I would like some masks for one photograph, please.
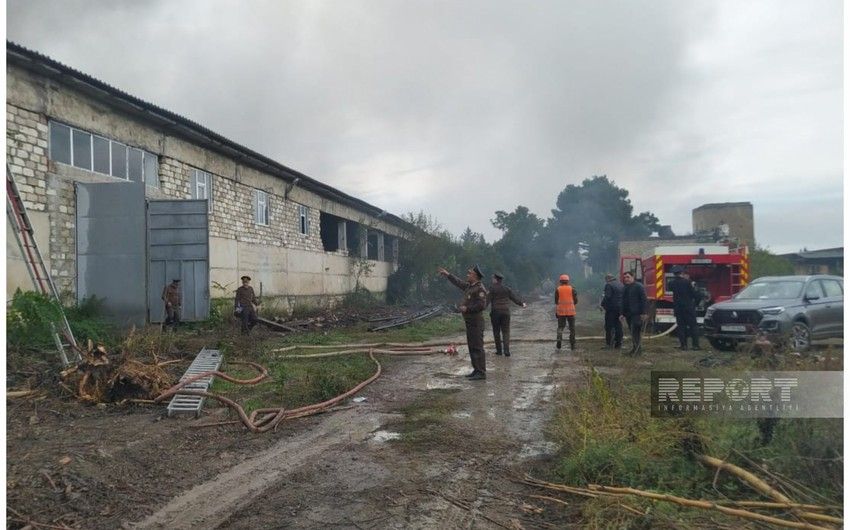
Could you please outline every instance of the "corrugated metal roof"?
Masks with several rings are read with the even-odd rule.
[[[836,259],[843,258],[843,247],[837,247],[835,248],[825,249],[785,254],[781,255],[784,257],[802,259]]]
[[[11,41],[7,41],[7,64],[13,64],[39,73],[66,85],[100,98],[109,98],[113,105],[166,129],[195,143],[201,144],[245,164],[291,182],[299,179],[298,186],[330,199],[409,230],[416,230],[413,226],[402,219],[364,201],[323,183],[224,137],[187,118],[142,100],[95,78]]]

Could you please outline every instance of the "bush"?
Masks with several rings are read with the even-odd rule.
[[[344,296],[342,303],[342,306],[346,308],[352,308],[361,309],[375,307],[382,304],[380,302],[368,289],[362,287]]]
[[[31,291],[22,292],[19,288],[15,293],[7,313],[7,344],[13,348],[37,350],[51,350],[55,348],[51,324],[60,322],[63,308],[59,303],[42,294]],[[96,343],[104,343],[111,339],[111,329],[107,322],[101,317],[103,304],[102,300],[90,297],[75,305],[64,308],[65,314],[76,340],[81,343],[90,340]]]

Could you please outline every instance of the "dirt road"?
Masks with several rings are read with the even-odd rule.
[[[518,508],[524,503],[507,473],[525,470],[532,460],[555,450],[543,434],[556,389],[580,378],[580,362],[566,350],[556,354],[553,346],[516,344],[511,358],[488,355],[488,381],[467,381],[463,376],[470,370],[467,356],[435,356],[403,359],[390,365],[384,376],[361,395],[367,399],[350,409],[325,416],[296,435],[282,440],[207,481],[175,497],[150,516],[133,525],[138,528],[312,528],[323,526],[362,528],[477,528],[508,526],[513,518],[527,527],[536,525],[533,517]],[[514,337],[551,337],[554,323],[548,304],[538,304],[514,312]],[[246,436],[231,430],[221,436]]]
[[[593,355],[601,341],[580,342],[578,353],[556,353],[552,345],[514,343],[510,359],[488,354],[488,380],[472,382],[463,377],[471,370],[465,346],[457,357],[441,355],[384,359],[384,375],[359,395],[367,399],[338,412],[287,422],[274,432],[254,436],[238,426],[195,428],[228,412],[222,408],[210,408],[202,420],[166,418],[161,407],[90,407],[54,394],[7,402],[7,527],[20,528],[33,523],[91,529],[138,528],[312,528],[328,526],[347,528],[479,528],[513,526],[512,518],[527,528],[564,523],[551,518],[560,511],[550,508],[542,516],[526,505],[530,490],[510,480],[511,474],[528,471],[554,450],[544,432],[558,388],[577,384],[584,371],[580,357]],[[513,337],[553,338],[555,325],[550,303],[542,302],[514,312]],[[579,332],[596,323],[597,315],[579,316]]]

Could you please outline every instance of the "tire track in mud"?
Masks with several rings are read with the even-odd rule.
[[[487,355],[488,380],[470,382],[463,377],[469,370],[468,355],[416,357],[393,363],[382,378],[362,393],[368,400],[349,410],[333,413],[307,426],[309,430],[287,438],[216,477],[181,494],[133,528],[259,528],[266,527],[311,528],[330,526],[361,528],[494,528],[522,515],[504,499],[517,489],[506,474],[505,469],[521,470],[528,460],[553,453],[556,447],[546,440],[544,432],[558,388],[578,382],[585,370],[577,358],[588,344],[580,342],[578,352],[556,351],[553,344],[514,344],[510,358]],[[455,405],[427,446],[406,443],[401,437],[406,405],[426,402],[439,393],[450,393]],[[513,336],[528,338],[555,336],[550,304],[540,303],[514,312]],[[291,423],[287,428],[297,430],[305,424]],[[249,436],[243,433],[222,436]]]

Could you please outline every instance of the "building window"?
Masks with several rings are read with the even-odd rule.
[[[260,190],[255,190],[254,197],[255,223],[259,225],[268,226],[269,222],[268,193]]]
[[[158,188],[160,185],[158,171],[158,157],[152,153],[144,152],[144,180],[147,186]]]
[[[50,142],[49,147],[49,155],[52,160],[70,165],[72,163],[71,156],[71,128],[51,121],[49,137]]]
[[[52,121],[49,124],[49,155],[52,160],[86,170],[127,180],[142,181],[148,186],[159,187],[158,164],[157,155],[72,127]]]
[[[212,190],[212,175],[206,172],[197,169],[193,169],[191,179],[190,190],[192,199],[203,200],[208,200],[208,211],[212,212],[212,199],[213,195]]]
[[[309,235],[310,229],[310,225],[309,208],[302,205],[298,205],[299,221],[299,229],[301,234],[305,235]]]
[[[394,262],[396,258],[397,240],[393,237],[387,234],[383,234],[383,261],[390,262]]]

